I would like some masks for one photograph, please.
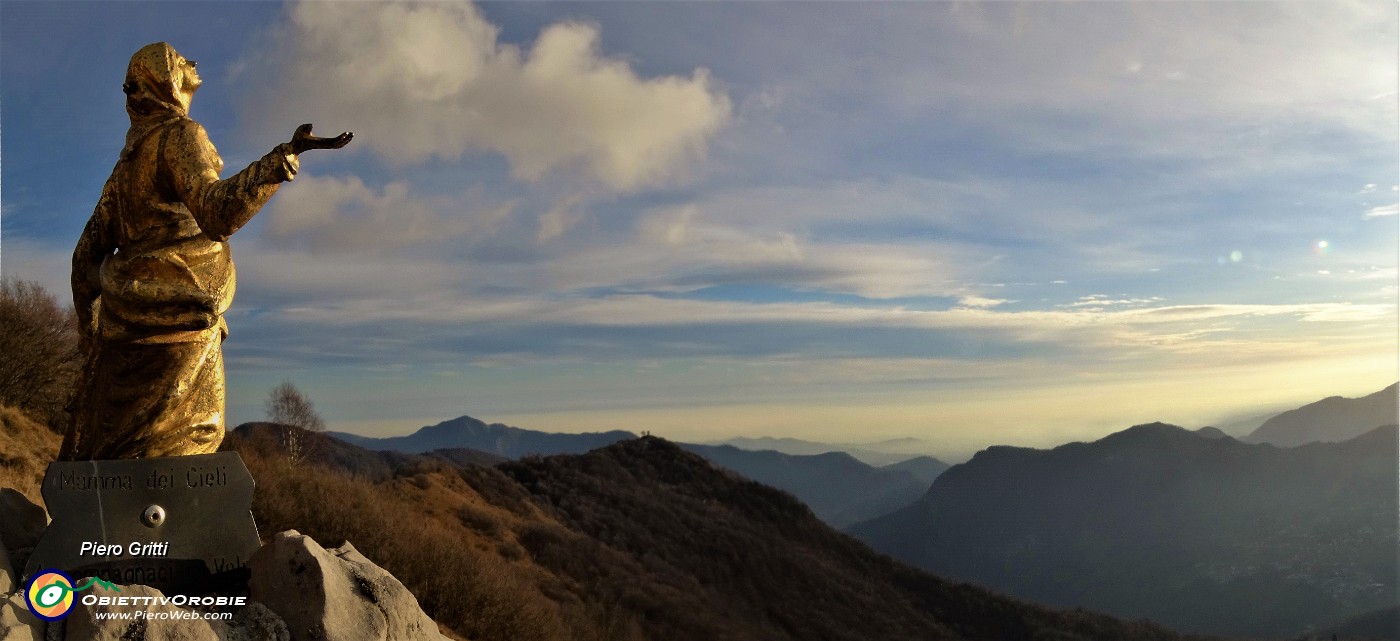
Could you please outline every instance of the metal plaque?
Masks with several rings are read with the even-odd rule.
[[[116,584],[142,584],[160,589],[168,595],[205,593],[227,589],[247,580],[246,562],[260,546],[257,530],[250,511],[255,482],[236,451],[207,454],[139,459],[53,462],[48,467],[41,491],[53,520],[34,549],[25,568],[25,580],[42,570],[59,569],[74,577],[97,576]]]

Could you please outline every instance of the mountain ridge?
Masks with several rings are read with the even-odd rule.
[[[1286,448],[1213,437],[1159,422],[1134,426],[1090,443],[1071,443],[1045,450],[1001,446],[989,448],[943,473],[917,503],[847,529],[876,549],[939,574],[984,585],[1038,602],[1093,607],[1127,617],[1150,617],[1183,630],[1256,636],[1285,635],[1342,618],[1356,607],[1380,607],[1395,591],[1396,427],[1378,427],[1347,442]],[[1267,568],[1294,568],[1274,577]]]
[[[459,417],[421,428],[411,434],[401,436],[377,438],[342,432],[326,432],[330,435],[350,443],[373,449],[385,449],[409,453],[464,447],[510,458],[532,455],[551,455],[591,450],[620,440],[636,438],[637,434],[619,430],[573,434],[550,433],[524,429],[497,423],[488,424],[471,416],[464,415]]]
[[[1267,420],[1240,440],[1251,443],[1269,443],[1284,447],[1303,445],[1313,441],[1334,442],[1347,440],[1379,426],[1400,422],[1400,383],[1395,383],[1379,391],[1362,397],[1352,398],[1333,396],[1278,414]]]
[[[654,511],[636,507],[657,499],[645,492],[629,495],[634,503],[578,504],[565,501],[575,484],[564,482],[571,474],[586,471],[589,479],[602,479],[614,486],[661,486],[673,488],[698,505],[726,505],[725,512],[708,511],[698,519],[673,513],[638,532],[635,538],[614,539],[616,545],[637,554],[656,549],[657,541],[639,532],[674,528],[688,532],[684,540],[700,547],[700,553],[687,559],[733,558],[741,563],[714,575],[698,567],[688,570],[744,601],[792,603],[792,598],[770,588],[753,585],[738,567],[759,565],[818,591],[805,596],[813,602],[802,609],[766,608],[769,615],[777,618],[778,627],[796,634],[828,616],[824,609],[859,610],[863,625],[855,634],[800,635],[812,639],[939,638],[946,636],[992,639],[1041,639],[1047,632],[990,602],[968,608],[960,604],[992,597],[990,593],[968,586],[955,586],[933,577],[910,572],[820,524],[806,507],[785,494],[739,476],[728,476],[711,462],[677,444],[650,436],[617,443],[586,454],[514,461],[501,468],[532,491],[544,490],[566,515],[564,520],[587,532],[610,533],[609,523],[630,514],[650,514]],[[929,603],[930,593],[941,593],[931,626],[921,634],[877,613],[902,603]],[[874,590],[861,596],[826,593],[834,585],[811,575],[816,568],[848,565],[861,568],[856,585],[860,590]],[[734,533],[771,532],[787,542],[773,551],[783,555],[783,560],[744,559],[753,547],[733,541]],[[887,594],[870,583],[872,576],[890,575],[905,588],[928,591],[919,596]],[[1128,638],[1168,633],[1149,624],[1139,630],[1119,629],[1114,634]],[[715,522],[725,513],[742,515],[743,521],[735,528]],[[814,564],[810,558],[829,545],[841,551],[821,554],[822,561]],[[1060,629],[1056,634],[1072,638],[1084,632]],[[970,617],[976,622],[948,623],[948,618]],[[711,479],[699,484],[712,489],[695,493],[696,481]],[[682,499],[660,498],[667,506]],[[718,478],[705,470],[721,471]]]
[[[907,437],[889,439],[868,443],[827,443],[787,437],[734,437],[717,442],[703,443],[707,445],[729,445],[751,451],[761,451],[770,450],[792,455],[812,455],[835,451],[845,452],[873,467],[884,467],[922,456],[934,457],[927,452],[927,444],[919,439]]]
[[[897,563],[827,526],[790,495],[742,477],[672,443],[651,436],[623,441],[580,455],[533,456],[492,465],[456,465],[437,457],[370,451],[345,443],[317,449],[300,465],[288,466],[280,446],[280,426],[246,425],[233,431],[226,443],[241,454],[260,485],[253,509],[260,525],[275,529],[294,522],[302,532],[326,540],[346,539],[412,589],[426,612],[462,637],[482,641],[642,641],[646,639],[748,641],[908,639],[1003,641],[1181,641],[1189,638],[1148,622],[1128,622],[1081,610],[1059,611],[1006,598],[979,588],[952,583]],[[368,476],[341,465],[380,460],[388,473]],[[358,506],[350,519],[346,501]]]
[[[790,492],[805,503],[824,521],[836,527],[842,527],[895,510],[915,500],[927,490],[932,480],[924,477],[930,470],[926,468],[915,471],[872,467],[845,452],[830,452],[812,455],[790,455],[770,450],[752,451],[729,445],[702,445],[678,443],[681,448],[698,454],[713,462],[753,480]]]
[[[931,457],[913,457],[899,462],[906,467],[889,469],[873,467],[842,450],[810,455],[790,455],[771,450],[753,451],[730,445],[682,445],[742,475],[790,492],[809,505],[827,523],[840,527],[896,510],[920,497],[946,465]],[[461,447],[512,460],[531,455],[581,454],[617,442],[638,438],[632,432],[616,431],[575,434],[551,433],[485,422],[467,415],[422,428],[404,437],[375,438],[330,431],[328,435],[362,447],[406,453],[425,453]]]

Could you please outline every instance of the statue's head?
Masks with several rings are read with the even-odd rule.
[[[163,113],[186,115],[194,93],[201,84],[194,62],[187,60],[166,43],[160,42],[145,46],[134,54],[129,63],[123,90],[127,97],[127,110],[133,119]]]

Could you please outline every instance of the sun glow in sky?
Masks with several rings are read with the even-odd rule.
[[[66,297],[68,258],[120,148],[127,125],[120,85],[131,52],[162,39],[199,63],[204,82],[190,111],[220,148],[229,176],[310,121],[319,133],[356,132],[346,151],[307,153],[300,173],[232,243],[240,280],[226,345],[231,424],[260,418],[267,390],[289,378],[311,397],[332,428],[388,436],[464,414],[551,432],[626,428],[693,442],[747,434],[858,442],[913,435],[953,459],[990,444],[1055,445],[1157,420],[1195,427],[1236,415],[1375,391],[1397,380],[1397,148],[1397,5],[1393,2],[1270,3],[757,3],[0,2],[0,182],[3,276],[37,280]]]

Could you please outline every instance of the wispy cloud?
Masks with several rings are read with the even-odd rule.
[[[1395,216],[1400,213],[1400,204],[1390,204],[1370,208],[1363,214],[1363,218],[1368,219],[1380,218],[1381,217]]]
[[[507,203],[481,210],[462,211],[462,205],[449,199],[416,197],[410,182],[398,179],[378,189],[369,188],[358,176],[326,177],[303,175],[282,190],[261,219],[264,237],[284,246],[303,244],[319,252],[341,251],[359,254],[397,250],[410,247],[418,250],[456,240],[467,234],[490,235],[499,221],[511,213],[514,205]],[[455,211],[450,215],[443,213],[450,208]]]
[[[977,308],[993,308],[1013,301],[1002,299],[989,298],[975,295],[962,296],[958,301],[958,304],[964,307]]]

